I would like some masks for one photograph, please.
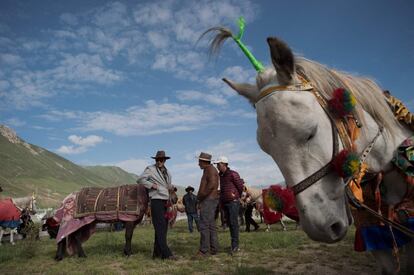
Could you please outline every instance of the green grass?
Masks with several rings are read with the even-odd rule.
[[[179,257],[179,261],[152,260],[152,252],[154,232],[151,225],[139,226],[135,229],[132,248],[134,253],[131,257],[127,258],[122,255],[124,240],[124,232],[98,232],[88,241],[83,245],[87,258],[68,257],[59,263],[53,260],[56,248],[55,241],[45,238],[35,242],[18,241],[15,247],[5,242],[0,249],[0,269],[2,274],[75,274],[201,274],[327,274],[374,274],[379,272],[371,255],[367,253],[357,253],[353,251],[353,229],[342,242],[330,245],[317,243],[308,239],[302,230],[294,230],[294,225],[289,225],[289,231],[283,232],[277,224],[272,226],[272,232],[240,232],[240,244],[241,252],[235,256],[230,256],[227,251],[230,244],[229,231],[219,230],[219,236],[220,250],[218,254],[204,259],[193,259],[193,255],[197,252],[199,243],[199,233],[190,234],[187,230],[185,221],[179,221],[174,228],[169,230],[168,241],[171,250]]]

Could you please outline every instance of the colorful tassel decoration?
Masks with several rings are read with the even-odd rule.
[[[344,117],[352,113],[355,108],[356,104],[356,99],[353,94],[348,91],[348,90],[342,88],[338,88],[334,90],[334,91],[331,99],[328,101],[329,109],[333,112],[338,116],[340,117]]]
[[[283,208],[283,202],[281,198],[274,192],[273,193],[272,189],[269,189],[266,193],[264,199],[265,200],[265,204],[271,209],[275,211],[282,212]]]
[[[334,169],[340,177],[344,178],[348,178],[349,177],[354,176],[359,172],[360,168],[360,161],[358,157],[354,152],[344,149],[333,159],[332,164]]]

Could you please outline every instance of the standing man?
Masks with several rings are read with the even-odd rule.
[[[220,181],[220,203],[223,205],[226,212],[226,216],[228,217],[228,225],[230,229],[231,241],[231,254],[237,253],[239,250],[239,225],[238,220],[240,204],[240,199],[243,191],[243,187],[244,183],[237,172],[232,170],[228,166],[228,161],[227,157],[222,156],[216,161],[217,167],[219,171]]]
[[[167,203],[169,196],[169,191],[174,190],[174,186],[171,183],[171,175],[165,166],[165,161],[171,157],[166,156],[165,151],[158,151],[153,159],[155,159],[155,164],[147,167],[138,179],[137,184],[143,184],[149,191],[152,221],[155,232],[153,258],[157,258],[175,260],[177,259],[170,250],[167,244],[167,239],[168,221],[166,217]]]
[[[194,190],[194,188],[190,186],[189,186],[184,190],[188,193],[183,196],[183,204],[185,207],[185,211],[187,216],[189,233],[190,232],[191,234],[193,231],[193,220],[195,221],[198,232],[199,230],[199,220],[197,212],[197,197],[193,194]]]
[[[201,237],[200,240],[200,247],[196,256],[201,256],[199,257],[207,256],[209,251],[211,255],[215,255],[218,251],[218,241],[216,224],[215,219],[215,214],[218,204],[218,189],[219,179],[218,172],[211,163],[212,155],[202,152],[201,152],[198,158],[199,162],[199,166],[203,171],[203,172],[197,197],[200,209],[200,221],[199,228]]]

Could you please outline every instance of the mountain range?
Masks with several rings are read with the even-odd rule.
[[[3,189],[2,196],[14,197],[22,197],[36,194],[37,202],[41,207],[55,207],[59,205],[63,198],[73,191],[79,190],[83,187],[108,187],[136,183],[137,175],[125,171],[118,167],[112,166],[80,166],[58,155],[43,148],[29,143],[18,137],[14,130],[4,125],[0,125],[0,185]],[[183,194],[183,187],[178,187],[179,191],[179,195]]]

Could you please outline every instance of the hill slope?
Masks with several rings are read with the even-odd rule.
[[[137,177],[138,176],[132,173],[129,173],[118,167],[114,166],[84,166],[83,168],[91,172],[97,176],[102,178],[115,184],[115,185],[122,184],[132,184],[136,183]]]
[[[117,185],[134,183],[135,179],[132,175],[117,167],[89,167],[85,168],[77,165],[43,148],[30,144],[19,138],[13,130],[5,126],[0,125],[0,184],[4,191],[2,195],[6,196],[17,197],[26,196],[36,192],[38,196],[38,202],[43,206],[57,206],[66,195],[83,187],[88,186],[104,187]]]

